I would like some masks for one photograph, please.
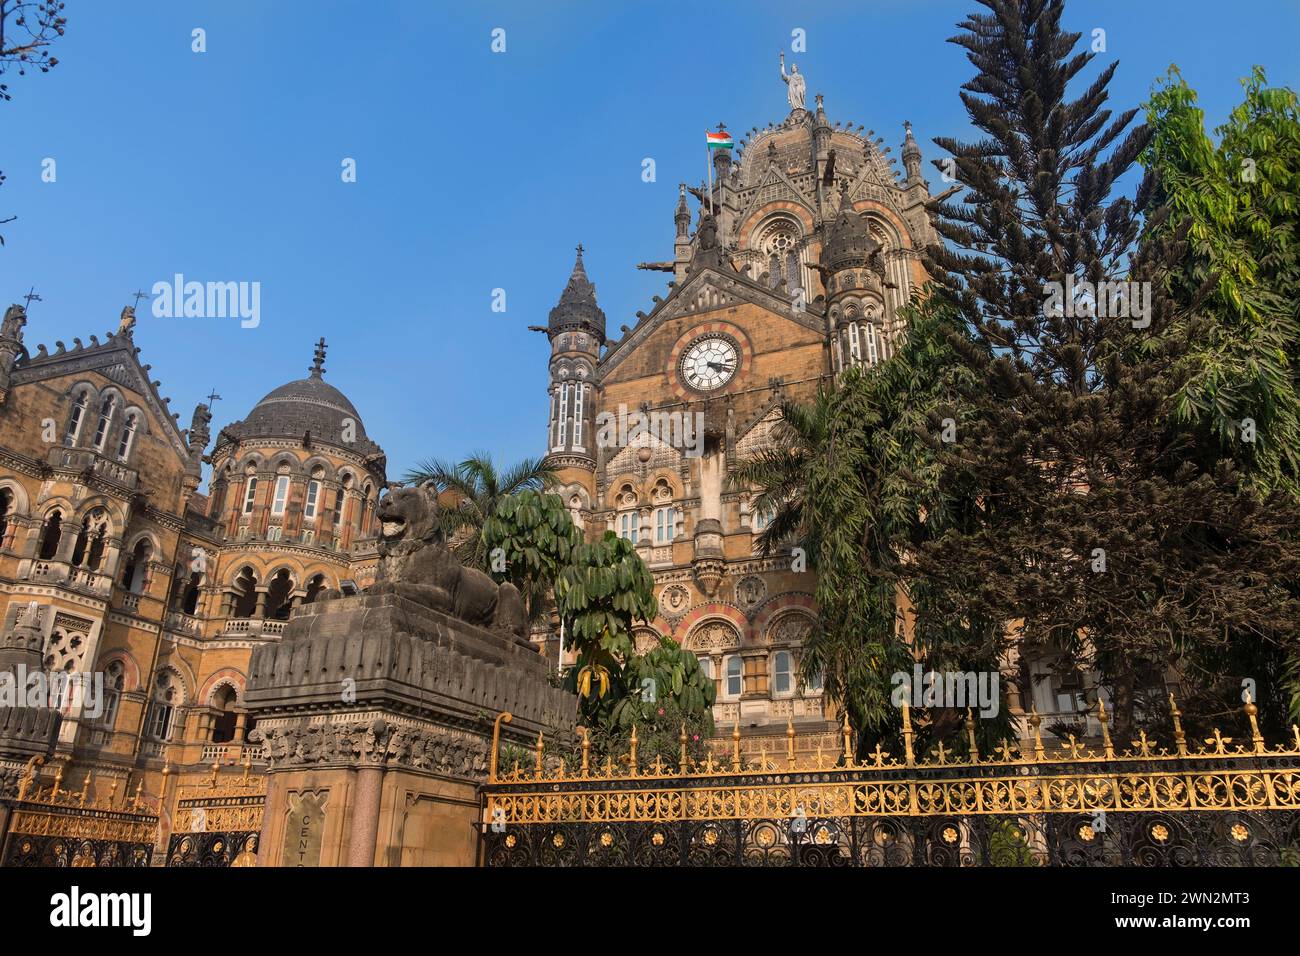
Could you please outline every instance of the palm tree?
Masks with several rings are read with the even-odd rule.
[[[450,491],[459,500],[459,506],[442,510],[443,529],[457,556],[467,566],[488,571],[488,556],[482,540],[482,530],[487,518],[494,513],[502,498],[527,489],[544,490],[556,480],[557,470],[542,459],[525,459],[500,472],[489,454],[480,450],[457,464],[433,458],[420,462],[404,476],[405,483],[417,485],[431,484],[439,494]]]
[[[809,405],[787,400],[780,405],[781,418],[773,428],[770,441],[750,457],[737,463],[729,475],[733,488],[758,488],[759,494],[754,501],[754,514],[767,513],[772,518],[755,540],[765,556],[789,541],[805,540],[810,530],[804,490],[811,461],[822,459],[830,452],[829,443],[832,412],[832,393],[823,387]]]

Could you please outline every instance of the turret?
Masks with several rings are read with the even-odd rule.
[[[552,350],[549,371],[550,412],[547,449],[551,455],[571,457],[586,467],[594,468],[596,453],[594,420],[595,392],[595,371],[600,349],[605,341],[605,314],[597,304],[594,284],[588,279],[583,262],[583,247],[579,244],[572,273],[559,301],[549,314],[547,328]]]
[[[841,184],[839,213],[827,231],[820,258],[820,271],[826,288],[828,325],[833,341],[833,360],[837,373],[857,364],[875,365],[886,357],[888,345],[885,288],[889,285],[881,253],[882,245],[872,234],[868,218],[853,210],[848,193],[848,183],[845,179]]]
[[[905,140],[902,154],[906,175],[906,186],[924,185],[921,172],[922,153],[913,135],[910,122],[905,122]]]

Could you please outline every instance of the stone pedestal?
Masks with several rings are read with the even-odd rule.
[[[259,859],[260,865],[474,865],[479,807],[477,788],[487,777],[494,719],[503,710],[514,718],[502,727],[502,741],[531,748],[539,734],[570,736],[577,711],[573,696],[549,684],[546,660],[529,644],[509,634],[486,631],[391,593],[321,601],[296,609],[279,642],[254,650],[245,700],[257,724],[250,739],[265,744],[270,776]]]

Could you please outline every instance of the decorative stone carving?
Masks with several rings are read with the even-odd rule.
[[[690,649],[698,651],[715,651],[738,647],[740,643],[740,635],[734,626],[722,620],[711,620],[703,623],[692,631],[687,642]]]
[[[287,726],[255,729],[250,736],[250,741],[264,743],[271,768],[298,767],[318,765],[368,765],[397,766],[465,778],[483,779],[487,773],[489,741],[484,737],[435,726],[395,726],[382,719],[349,723],[309,724],[304,721]]]
[[[444,611],[468,623],[510,633],[521,639],[526,639],[526,621],[522,601],[516,587],[508,582],[498,585],[485,573],[461,565],[443,539],[436,498],[425,488],[394,488],[380,500],[377,510],[381,533],[376,581],[368,593],[380,595],[394,593],[434,609]]]
[[[736,585],[735,590],[736,603],[743,609],[748,611],[757,605],[765,598],[767,591],[766,585],[762,578],[755,575],[743,577]]]
[[[807,615],[797,612],[791,612],[779,616],[768,628],[766,636],[767,643],[774,644],[802,644],[806,639],[814,623]]]
[[[670,618],[677,618],[684,614],[690,606],[690,596],[688,590],[681,585],[674,584],[667,587],[661,592],[659,602],[661,613]]]

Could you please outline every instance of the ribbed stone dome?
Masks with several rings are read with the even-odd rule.
[[[229,426],[225,430],[237,438],[246,440],[253,437],[302,438],[307,432],[314,439],[353,448],[365,454],[380,450],[367,436],[360,416],[352,402],[338,389],[323,380],[324,340],[317,344],[316,358],[308,377],[286,383],[273,390],[257,402],[246,418]]]

